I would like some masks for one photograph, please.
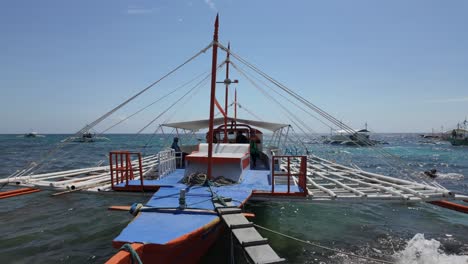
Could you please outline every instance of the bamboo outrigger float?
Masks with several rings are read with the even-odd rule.
[[[184,153],[178,153],[173,149],[165,149],[156,154],[143,157],[139,152],[115,151],[109,153],[109,165],[40,174],[31,174],[31,169],[20,171],[5,179],[0,180],[0,184],[7,184],[53,190],[58,194],[63,194],[78,191],[105,192],[135,192],[150,191],[154,193],[145,205],[135,203],[129,210],[135,217],[113,242],[115,248],[124,248],[128,251],[120,251],[106,263],[131,263],[134,258],[146,263],[196,263],[205,253],[227,227],[254,263],[275,263],[284,261],[269,245],[267,240],[255,230],[255,225],[244,217],[242,206],[251,200],[288,201],[308,203],[389,201],[394,202],[426,202],[468,213],[467,207],[452,201],[459,200],[468,200],[468,196],[454,193],[437,184],[400,179],[345,166],[308,153],[304,155],[283,155],[279,146],[286,142],[291,125],[237,118],[237,91],[234,100],[234,117],[229,117],[227,92],[230,84],[235,83],[229,79],[229,64],[238,69],[230,60],[232,53],[230,46],[226,48],[218,42],[218,19],[217,15],[212,43],[181,66],[212,47],[212,64],[209,120],[166,123],[166,127],[196,131],[207,128],[207,143],[201,143],[195,146],[181,146]],[[226,78],[222,83],[227,87],[224,110],[216,99],[217,71],[219,67],[217,60],[218,47],[227,52],[226,67]],[[260,71],[261,75],[270,80],[304,105],[319,112],[330,122],[335,123],[334,118]],[[133,99],[159,82],[157,81],[84,128],[89,129]],[[270,130],[274,135],[268,147],[260,129]],[[0,199],[16,193],[28,193],[29,190],[4,194],[0,193]],[[223,117],[215,118],[216,107]],[[128,207],[116,207],[113,209],[124,210]],[[249,138],[241,138],[244,132]]]

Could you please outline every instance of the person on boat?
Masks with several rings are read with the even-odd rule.
[[[180,168],[184,167],[185,161],[185,155],[186,157],[187,153],[181,151],[181,150],[178,144],[179,139],[178,137],[174,137],[173,142],[171,146],[172,149],[174,149],[176,158],[176,162],[178,160],[180,160],[180,164],[176,166],[179,168]]]
[[[214,144],[218,143],[218,139],[216,134],[213,134],[213,139],[212,143],[216,143]],[[205,139],[207,144],[209,141],[209,133],[207,133]]]
[[[171,146],[171,148],[175,150],[175,152],[181,152],[181,150],[178,144],[179,139],[178,137],[174,137],[173,142]]]
[[[252,163],[252,168],[256,168],[256,163],[258,156],[259,158],[259,153],[257,145],[257,141],[256,137],[252,137],[250,141],[250,155]]]
[[[243,135],[243,132],[239,131],[241,132],[238,132],[238,134],[236,138],[236,143],[249,143],[249,141],[246,136]]]
[[[457,133],[455,129],[453,129],[451,135],[452,133],[452,138],[456,138],[457,137]]]

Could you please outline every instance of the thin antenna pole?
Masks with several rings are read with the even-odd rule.
[[[219,19],[219,15],[217,14],[214,26],[213,44],[212,49],[213,50],[212,55],[212,64],[211,85],[210,108],[209,130],[208,139],[208,161],[207,176],[210,180],[212,177],[212,153],[213,149],[214,127],[214,110],[215,94],[216,82],[217,60],[218,38]]]
[[[234,118],[236,121],[237,117],[237,89],[235,89],[235,93],[234,104]]]
[[[235,89],[234,107],[234,117],[235,129],[237,129],[237,89]]]
[[[227,129],[228,109],[228,95],[229,79],[229,73],[230,53],[230,43],[228,43],[228,49],[226,57],[226,70],[225,89],[225,108],[224,127],[224,141],[222,142],[226,143],[228,142],[227,133]]]

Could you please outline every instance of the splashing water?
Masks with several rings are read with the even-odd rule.
[[[418,233],[409,241],[405,249],[401,251],[394,254],[394,258],[396,259],[396,263],[401,264],[468,264],[468,256],[447,255],[443,253],[440,247],[441,243],[434,239],[426,240],[423,234]]]
[[[463,174],[455,173],[438,173],[437,176],[440,179],[458,180],[462,180],[464,179],[464,175]]]

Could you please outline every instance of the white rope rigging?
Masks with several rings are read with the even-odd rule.
[[[263,77],[310,109],[317,113],[330,122],[336,126],[344,130],[350,134],[356,134],[362,142],[369,146],[373,146],[369,140],[363,136],[358,134],[355,130],[345,124],[332,116],[323,110],[306,99],[302,97],[278,81],[274,79],[259,69],[255,66],[231,51],[221,44],[219,44],[219,47],[232,55],[236,59],[248,67],[255,72]],[[374,149],[382,155],[392,160],[396,161],[396,166],[399,167],[401,172],[406,171],[414,171],[397,156],[384,150],[378,146],[374,146],[373,150]],[[412,180],[425,182],[424,180],[412,177],[411,173],[407,173],[402,175],[403,177],[412,179]],[[384,159],[383,161],[393,168],[396,169],[392,164],[388,163],[388,161]],[[231,60],[231,64],[234,65],[232,62]]]
[[[194,90],[197,88],[211,76],[211,74],[208,75],[185,93],[177,100],[170,105],[170,106],[160,113],[153,119],[137,132],[136,134],[140,134],[141,133],[163,115],[169,111],[172,108],[181,100],[184,98]]]
[[[303,104],[311,109],[340,128],[346,131],[351,134],[357,133],[356,131],[350,127],[335,118],[309,101],[300,96],[296,93],[271,77],[253,65],[242,58],[238,55],[229,50],[221,44],[219,44],[219,47],[227,52],[230,52],[231,55],[242,63],[275,85]]]
[[[191,96],[185,98],[183,102],[181,103],[181,107],[177,107],[173,112],[169,114],[167,118],[164,120],[163,124],[169,123],[180,110],[184,109],[184,106],[187,106],[190,101],[198,94],[201,89],[197,89],[196,89]],[[217,66],[217,71],[218,71],[225,65],[222,63]],[[204,83],[200,85],[199,84],[199,88],[203,87],[206,84]],[[206,77],[206,78],[211,76],[211,73]],[[205,83],[207,80],[208,79],[205,79]]]
[[[201,50],[178,66],[157,80],[117,106],[94,121],[88,124],[73,135],[67,138],[61,142],[54,148],[50,150],[41,158],[37,161],[32,161],[27,164],[23,169],[10,175],[8,178],[20,176],[33,173],[33,170],[37,170],[39,166],[49,159],[60,149],[75,138],[80,136],[88,131],[111,115],[118,110],[136,98],[150,89],[154,86],[174,73],[187,64],[192,61],[200,55],[204,53],[210,48],[212,47],[213,43],[211,43]]]
[[[118,125],[131,118],[145,110],[151,106],[157,103],[173,94],[179,90],[185,87],[207,73],[209,71],[206,71],[177,87],[168,93],[159,98],[151,103],[140,109],[124,119],[123,119],[112,125],[106,129],[100,132],[98,135],[101,135]],[[150,139],[151,140],[157,132],[160,127],[158,125],[158,127],[154,132]],[[142,149],[146,148],[149,142],[147,142]],[[204,78],[206,78],[210,76],[209,74],[208,76]]]
[[[198,87],[200,87],[202,83],[206,81],[211,75],[212,74],[209,74],[188,91],[185,94],[172,104],[166,109],[157,116],[141,129],[136,133],[139,134],[142,132],[152,124],[163,115],[173,107],[181,100],[187,96],[187,95]],[[216,68],[218,69],[225,64],[223,62]]]
[[[290,127],[290,128],[292,136],[288,137],[288,139],[292,144],[294,146],[302,145],[303,148],[307,156],[308,154],[309,156],[309,151],[302,140],[301,139],[297,134],[293,128],[293,126]],[[293,137],[295,137],[295,140],[293,140]]]
[[[312,133],[314,132],[305,124],[303,120],[300,119],[295,115],[288,109],[281,104],[280,102],[270,95],[263,89],[245,73],[242,69],[232,62],[231,61],[231,65],[242,75],[257,89],[266,97],[270,100],[278,105],[283,111],[287,113],[288,117],[304,134],[308,135]],[[309,133],[305,132],[302,128],[301,126],[300,126],[295,122],[292,120],[295,120],[307,129],[309,130]]]
[[[189,94],[193,92],[194,92],[194,94],[198,91],[197,87],[198,88],[202,87],[207,80],[211,77],[211,73],[204,78],[196,84],[188,91],[179,98],[167,108],[159,114],[157,116],[141,129],[137,132],[137,136],[139,134],[147,128],[162,116],[166,113]],[[161,132],[162,131],[162,127],[163,126],[159,125],[145,145],[141,148],[143,149],[147,148],[157,131],[161,128]],[[225,62],[223,62],[217,66],[217,71],[222,67],[224,66]],[[194,97],[193,96],[188,98],[190,99]],[[168,119],[166,120],[168,120],[172,117],[168,117]],[[175,129],[174,127],[173,132]]]
[[[140,109],[134,113],[112,125],[106,129],[99,133],[101,135],[118,125],[138,114],[143,111],[155,104],[168,97],[176,92],[181,89],[185,87],[199,78],[204,75],[208,73],[208,71],[207,71],[198,75],[194,78],[183,84],[177,87],[168,93],[159,98],[151,103]]]
[[[237,103],[237,104],[239,107],[239,109],[241,109],[248,113],[249,114],[253,117],[259,120],[263,120],[259,117],[257,117],[259,116],[255,114],[244,106],[240,105],[242,104]]]
[[[334,128],[319,118],[309,111],[308,111],[296,103],[292,101],[292,100],[276,90],[262,80],[256,76],[248,73],[249,72],[246,72],[244,73],[254,79],[256,79],[259,83],[268,88],[273,92],[280,96],[284,99],[286,100],[293,105],[301,110],[305,113],[321,123],[325,126],[331,129],[333,129]]]
[[[204,53],[210,48],[211,48],[213,44],[211,42],[210,44],[191,57],[181,64],[172,70],[170,71],[159,79],[152,83],[148,86],[125,101],[114,108],[97,119],[79,131],[78,134],[81,133],[85,132],[99,123],[118,110],[145,92],[178,70],[187,64],[192,61],[200,55]]]
[[[169,123],[172,119],[179,111],[183,109],[183,107],[178,107],[170,114],[168,116],[158,127],[154,132],[152,136],[147,142],[143,148],[144,149],[149,146],[152,140],[152,139],[160,128],[162,132],[162,124],[164,124]],[[200,90],[201,89],[195,89],[192,94],[191,96],[185,98],[185,102],[181,103],[182,106],[186,106],[188,103],[190,101],[197,95]],[[191,141],[195,135],[195,134],[192,130],[190,134],[190,136],[187,141]],[[178,131],[174,127],[171,132],[167,135],[174,135],[174,131]],[[199,88],[203,87],[208,80],[207,78],[204,83],[198,86],[198,88]],[[224,65],[219,65],[217,70],[218,70]],[[211,74],[207,76],[208,77],[212,76],[211,75]],[[183,143],[180,140],[179,143]],[[181,138],[178,139],[181,140]]]
[[[351,134],[357,133],[356,131],[342,122],[338,120],[318,107],[313,104],[309,101],[300,96],[296,93],[271,77],[250,63],[243,59],[238,55],[229,51],[235,58],[248,67],[269,81],[281,89],[300,102],[325,118],[338,127],[346,131]],[[220,48],[224,49],[224,47],[220,43]],[[363,139],[364,142],[367,139]]]

